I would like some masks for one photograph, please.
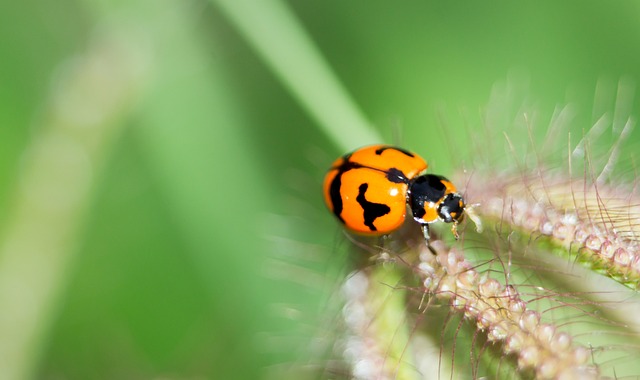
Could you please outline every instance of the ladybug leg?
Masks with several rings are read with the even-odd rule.
[[[430,237],[430,232],[429,225],[425,223],[426,224],[422,224],[421,227],[426,244],[429,245]]]
[[[377,249],[378,247],[379,251],[375,256],[376,260],[379,260],[377,261],[388,259],[388,254],[386,254],[385,243],[388,237],[388,235],[382,235],[378,237],[378,244]]]
[[[459,238],[459,234],[457,230],[457,226],[458,224],[455,220],[452,224],[451,229],[452,234],[453,234],[455,239],[458,240]]]
[[[425,223],[421,225],[422,230],[425,241],[425,243],[430,251],[435,257],[437,254],[433,247],[430,244],[430,238],[429,225]]]

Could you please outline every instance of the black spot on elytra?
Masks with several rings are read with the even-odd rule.
[[[340,193],[341,183],[341,179],[343,172],[339,171],[335,176],[332,181],[330,185],[329,190],[331,202],[333,206],[333,212],[338,219],[344,224],[345,223],[344,219],[340,215],[343,209],[343,205],[342,198]]]
[[[357,202],[362,206],[364,217],[364,224],[372,231],[377,231],[377,228],[373,224],[376,218],[380,217],[389,213],[390,211],[390,207],[384,204],[381,204],[370,202],[367,200],[365,195],[368,188],[368,183],[364,183],[359,186],[359,192],[356,198]]]
[[[410,157],[414,157],[414,154],[401,148],[389,146],[386,146],[376,149],[375,153],[376,155],[380,155],[386,150],[395,150],[400,152]]]
[[[343,208],[343,203],[341,193],[341,188],[342,184],[341,180],[344,173],[350,170],[358,168],[362,168],[363,166],[357,163],[349,161],[351,154],[346,154],[348,155],[343,156],[343,160],[342,164],[338,167],[334,167],[333,169],[337,169],[338,171],[335,176],[332,180],[329,189],[329,193],[331,201],[333,208],[333,212],[336,217],[345,225],[345,222],[341,215]]]
[[[409,181],[405,174],[400,170],[396,168],[391,168],[385,171],[386,175],[386,177],[390,182],[395,183],[408,183]]]

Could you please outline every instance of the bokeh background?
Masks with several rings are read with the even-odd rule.
[[[514,85],[538,111],[539,124],[547,124],[557,107],[571,102],[575,115],[572,124],[577,132],[589,129],[598,113],[593,109],[612,107],[617,95],[626,114],[638,109],[632,86],[640,77],[640,3],[592,1],[454,1],[352,1],[146,0],[133,1],[60,0],[53,2],[26,0],[0,4],[0,329],[0,349],[8,359],[0,361],[0,377],[51,379],[227,379],[298,378],[289,369],[309,360],[304,349],[319,342],[333,314],[325,304],[346,265],[339,230],[322,203],[319,186],[325,169],[340,153],[372,141],[349,125],[332,126],[345,133],[334,133],[319,114],[342,121],[343,106],[372,125],[384,142],[398,143],[423,155],[440,174],[473,165],[475,144],[469,132],[483,124],[483,111],[497,87]],[[335,81],[348,104],[324,91],[327,80]],[[329,77],[317,76],[308,62],[328,69]],[[255,27],[266,43],[253,42],[248,31]],[[282,73],[266,51],[288,67]],[[598,91],[611,101],[598,101]]]

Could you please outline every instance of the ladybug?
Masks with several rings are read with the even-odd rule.
[[[457,227],[465,215],[465,210],[470,211],[463,198],[452,183],[444,177],[425,173],[428,166],[427,162],[417,154],[397,147],[386,145],[373,145],[358,149],[339,158],[334,162],[325,177],[323,188],[325,201],[328,207],[342,224],[349,230],[356,233],[375,236],[388,234],[399,228],[404,222],[408,205],[415,221],[420,224],[427,246],[429,241],[429,225],[437,221],[452,223],[451,231],[457,240],[458,236]],[[470,216],[475,221],[476,217]]]

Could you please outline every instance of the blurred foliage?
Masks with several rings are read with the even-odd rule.
[[[310,253],[311,247],[331,253],[336,249],[337,228],[322,204],[319,186],[325,168],[339,153],[336,140],[320,128],[238,32],[213,1],[130,1],[110,2],[65,0],[48,2],[30,0],[0,4],[0,226],[6,228],[19,182],[22,156],[40,131],[43,111],[55,98],[53,87],[65,62],[88,50],[98,34],[114,34],[140,42],[147,65],[144,88],[122,122],[125,127],[108,152],[106,162],[93,173],[91,200],[73,240],[74,260],[65,273],[62,295],[56,301],[49,331],[41,338],[35,377],[49,379],[217,378],[222,379],[255,379],[298,362],[318,319],[305,316],[323,314],[324,287],[311,284],[310,272],[331,283],[330,267],[343,268],[342,255],[298,262],[294,257]],[[640,78],[640,35],[637,22],[640,6],[637,2],[549,1],[506,2],[332,1],[289,1],[285,4],[301,22],[345,88],[387,142],[400,143],[426,157],[437,172],[446,173],[475,159],[466,154],[470,147],[469,129],[477,128],[494,83],[511,75],[529,77],[528,94],[541,113],[541,124],[547,123],[557,103],[575,102],[579,115],[574,123],[579,134],[593,123],[594,94],[600,79],[616,84],[619,77]],[[273,245],[279,240],[310,243],[305,252],[285,251],[297,245]],[[291,273],[270,268],[283,257],[292,257]],[[292,305],[306,312],[285,317],[276,305]],[[295,50],[288,59],[297,62]]]

